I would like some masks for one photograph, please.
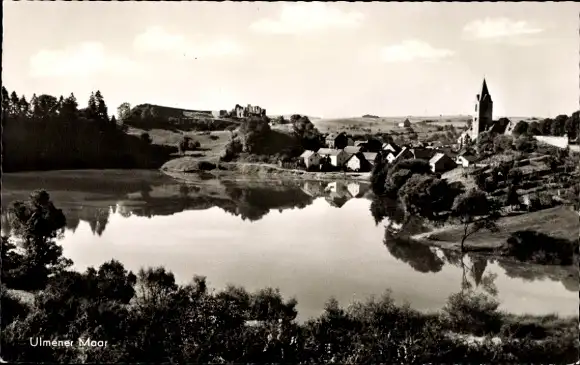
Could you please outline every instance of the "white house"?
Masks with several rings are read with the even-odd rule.
[[[395,154],[391,152],[390,152],[386,155],[386,159],[389,164],[393,163],[396,159],[397,158],[396,154]]]
[[[382,150],[386,152],[389,151],[395,154],[396,154],[400,151],[400,147],[399,147],[393,143],[383,143],[382,148]]]
[[[350,156],[348,153],[343,150],[332,149],[326,148],[322,148],[318,150],[319,157],[329,158],[332,166],[338,167],[342,167]]]
[[[308,150],[306,150],[301,154],[300,158],[303,159],[305,166],[308,168],[312,166],[316,166],[320,164],[320,155],[316,152]]]
[[[365,166],[366,161],[363,155],[359,153],[355,154],[352,154],[348,160],[346,162],[346,166],[349,170],[357,172],[364,168]]]
[[[466,154],[461,154],[457,156],[456,160],[456,164],[461,166],[465,168],[465,167],[469,167],[471,165],[476,162],[477,158],[476,156],[468,153],[464,153]]]
[[[429,161],[429,165],[431,166],[431,170],[436,173],[441,172],[446,172],[456,167],[456,164],[450,157],[443,153],[436,153]]]

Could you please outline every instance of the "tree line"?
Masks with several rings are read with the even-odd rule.
[[[55,207],[46,191],[36,191],[28,201],[13,203],[14,237],[3,237],[1,302],[2,306],[2,360],[12,362],[64,362],[87,363],[99,362],[226,363],[286,362],[306,364],[319,363],[450,363],[459,358],[469,362],[556,362],[569,363],[578,358],[578,327],[575,319],[555,321],[549,317],[542,317],[522,327],[518,317],[503,314],[497,310],[499,303],[492,297],[469,290],[452,295],[440,313],[425,314],[395,303],[388,292],[383,296],[343,307],[330,298],[322,315],[302,323],[297,323],[297,300],[285,300],[276,289],[264,289],[251,293],[240,287],[231,286],[221,291],[210,291],[204,277],[197,276],[187,285],[178,285],[172,273],[161,267],[142,269],[136,274],[126,270],[120,262],[112,260],[82,273],[70,270],[72,262],[62,257],[62,249],[55,241],[67,218]],[[41,338],[46,339],[70,339],[76,343],[70,347],[31,346],[30,339]],[[108,342],[106,347],[80,347],[76,339]],[[475,345],[460,336],[468,334],[484,336],[484,342]],[[23,290],[34,291],[31,300],[25,301],[17,295]],[[502,341],[491,341],[495,336]]]
[[[90,94],[87,107],[80,109],[75,95],[71,93],[68,97],[57,97],[46,94],[32,96],[29,102],[24,95],[19,96],[15,91],[9,92],[4,86],[2,90],[3,164],[4,171],[100,168],[140,168],[159,167],[173,150],[172,148],[151,145],[138,137],[126,134],[124,125],[117,121],[115,116],[109,117],[108,107],[100,90]]]

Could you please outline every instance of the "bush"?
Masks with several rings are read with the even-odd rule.
[[[200,147],[200,142],[198,141],[194,141],[191,137],[187,136],[183,136],[181,140],[178,145],[178,149],[181,154],[185,153],[187,151],[193,151]]]

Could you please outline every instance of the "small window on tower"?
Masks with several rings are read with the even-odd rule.
[[[477,104],[475,104],[475,112],[477,112]]]

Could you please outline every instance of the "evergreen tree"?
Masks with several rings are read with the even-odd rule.
[[[34,93],[32,97],[31,99],[30,106],[31,116],[34,117],[38,116],[39,110],[39,104],[38,97]]]
[[[10,96],[10,100],[9,113],[10,116],[15,117],[19,114],[19,99],[15,91],[13,91]]]
[[[62,104],[61,111],[61,115],[66,118],[76,118],[78,115],[78,104],[76,99],[73,93],[71,93],[70,96],[65,99],[64,100]]]
[[[103,97],[100,91],[96,91],[95,97],[97,105],[97,119],[101,121],[108,122],[110,121],[108,115],[108,109],[105,102]]]
[[[2,87],[2,107],[3,113],[8,111],[10,106],[10,99],[8,90],[3,86]]]
[[[98,111],[98,107],[97,100],[94,93],[92,92],[89,98],[87,111],[89,115],[87,115],[89,119],[97,119]]]
[[[18,103],[19,105],[19,115],[26,118],[30,116],[30,106],[24,95],[23,94]]]

